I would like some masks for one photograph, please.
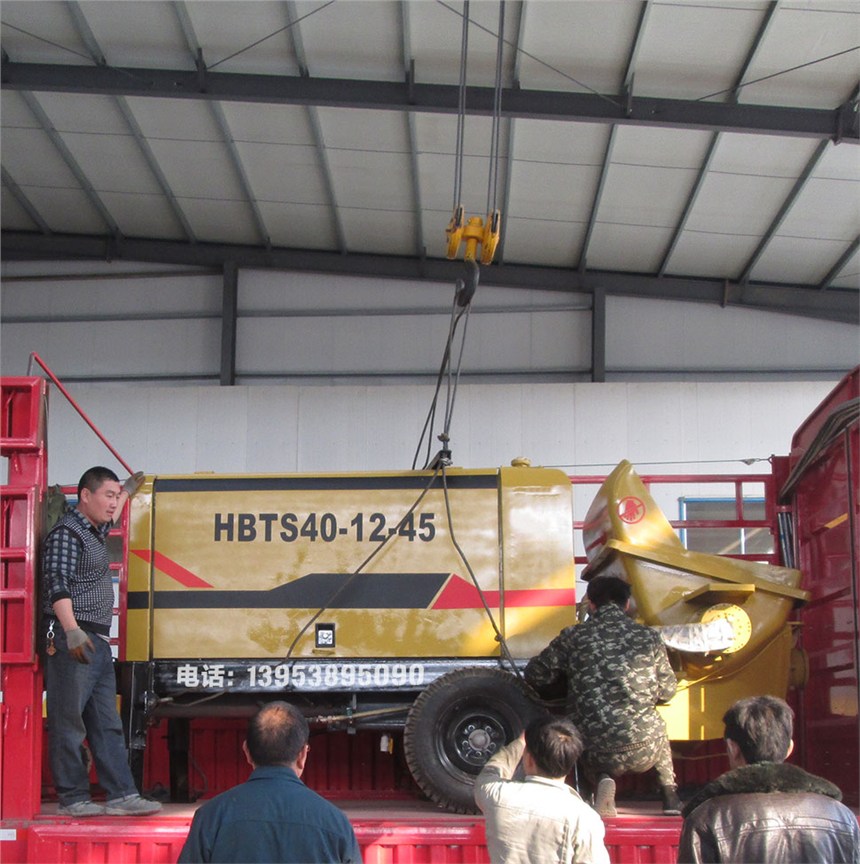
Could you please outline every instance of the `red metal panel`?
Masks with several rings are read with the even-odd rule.
[[[0,586],[0,660],[3,666],[0,747],[0,815],[4,819],[29,819],[39,811],[41,786],[41,707],[42,679],[36,656],[36,606],[38,595],[36,580],[39,533],[47,472],[47,454],[45,446],[45,381],[35,378],[6,378],[0,388],[0,452],[7,460],[7,484],[0,491],[0,565],[3,571]]]
[[[347,800],[362,799],[411,800],[420,794],[402,758],[402,734],[391,734],[393,752],[381,749],[382,733],[364,730],[352,734],[312,730],[310,742],[311,750],[303,778],[308,786],[326,797]],[[246,780],[251,771],[241,750],[248,720],[239,718],[193,718],[191,722],[188,760],[189,790],[194,799],[209,798]],[[170,787],[169,751],[167,745],[167,721],[163,720],[150,730],[147,743],[144,785],[147,790]]]
[[[797,736],[802,766],[829,779],[842,789],[845,802],[852,807],[860,807],[860,713],[858,637],[860,630],[860,497],[860,429],[855,421],[825,447],[797,482],[794,492],[798,565],[805,575],[803,587],[812,592],[811,601],[800,611],[801,643],[809,659],[809,679],[799,698]],[[860,369],[847,376],[795,435],[790,458],[792,469],[803,458],[834,411],[849,399],[857,397]]]
[[[33,823],[29,830],[28,864],[121,864],[143,862],[170,864],[176,861],[188,831],[190,818],[164,816],[142,820],[101,818],[63,824]],[[490,860],[486,848],[483,820],[478,817],[451,816],[402,820],[386,820],[353,817],[352,821],[366,864],[486,864]],[[612,864],[675,864],[681,820],[677,817],[626,816],[608,820],[606,842]]]

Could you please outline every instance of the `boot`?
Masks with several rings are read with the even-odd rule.
[[[595,803],[594,808],[601,817],[614,817],[618,814],[615,805],[615,797],[616,785],[614,780],[610,777],[606,775],[602,775],[598,783],[595,798]]]
[[[666,785],[661,787],[663,803],[663,813],[666,815],[681,815],[682,804],[677,791],[677,787],[672,785]]]

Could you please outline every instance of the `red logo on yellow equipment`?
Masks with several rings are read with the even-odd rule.
[[[618,504],[617,510],[619,518],[626,523],[631,524],[639,522],[644,518],[646,510],[645,504],[638,498],[631,495],[620,500]]]

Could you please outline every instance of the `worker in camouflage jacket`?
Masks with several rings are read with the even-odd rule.
[[[529,661],[524,673],[526,681],[544,698],[555,698],[566,687],[567,710],[586,743],[581,762],[587,782],[595,792],[594,806],[601,816],[615,816],[615,778],[628,773],[640,773],[656,768],[663,798],[663,813],[680,814],[680,807],[666,727],[655,706],[672,698],[678,684],[659,633],[629,618],[630,584],[617,577],[603,576],[592,579],[587,588],[589,616],[584,623],[565,628],[540,654]]]

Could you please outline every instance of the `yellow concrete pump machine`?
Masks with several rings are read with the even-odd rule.
[[[538,707],[518,676],[524,664],[576,618],[572,499],[569,477],[559,470],[531,467],[524,461],[500,469],[469,470],[443,466],[428,470],[333,474],[150,476],[131,502],[126,647],[122,678],[133,747],[139,747],[151,718],[247,713],[263,698],[283,698],[298,703],[312,720],[336,728],[403,729],[406,762],[419,785],[432,799],[454,811],[473,810],[472,781],[492,751],[515,736]],[[666,709],[672,738],[699,740],[720,735],[719,721],[727,701],[752,692],[786,692],[792,643],[787,619],[793,605],[804,599],[797,572],[686,551],[628,464],[624,462],[601,489],[588,516],[585,540],[591,562],[585,576],[607,569],[632,582],[639,620],[662,627],[680,678],[679,694]]]

